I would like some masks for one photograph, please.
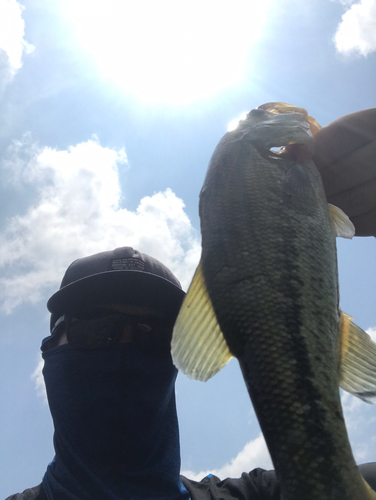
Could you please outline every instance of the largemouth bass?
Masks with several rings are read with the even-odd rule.
[[[251,111],[235,130],[224,136],[213,153],[201,193],[199,206],[202,237],[202,256],[175,325],[172,342],[172,354],[175,365],[192,378],[208,380],[235,355],[238,360],[279,480],[283,500],[376,500],[376,494],[363,479],[352,455],[341,407],[339,385],[368,402],[374,402],[376,395],[376,344],[340,310],[335,236],[353,237],[353,225],[343,212],[327,203],[319,172],[312,160],[315,146],[313,134],[319,126],[303,109],[271,102]]]

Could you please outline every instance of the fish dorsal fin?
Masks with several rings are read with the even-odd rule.
[[[344,313],[341,313],[340,328],[340,352],[339,383],[342,388],[347,391],[368,403],[372,404],[376,402],[376,343],[373,342],[369,335],[351,321],[351,317]]]
[[[171,346],[172,359],[175,366],[190,378],[205,381],[209,379],[224,367],[232,357],[217,321],[205,284],[200,262],[197,268],[190,286],[182,305],[174,328]]]
[[[328,204],[330,217],[331,218],[332,226],[334,233],[336,237],[341,237],[349,239],[352,239],[355,234],[355,228],[353,224],[347,215],[339,208],[331,204]]]

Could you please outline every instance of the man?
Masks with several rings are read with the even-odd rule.
[[[129,247],[125,247],[77,260],[67,269],[60,288],[48,301],[48,307],[51,312],[51,336],[43,341],[42,350],[45,363],[43,371],[50,408],[54,423],[54,443],[56,455],[53,461],[47,468],[41,487],[21,498],[60,499],[189,498],[179,478],[180,462],[178,427],[176,414],[174,384],[177,372],[171,361],[169,346],[173,324],[184,295],[179,282],[169,270],[158,261]]]
[[[51,315],[51,335],[43,340],[41,349],[45,363],[43,371],[49,404],[54,424],[55,458],[48,466],[41,485],[9,498],[14,500],[157,499],[201,500],[212,498],[279,498],[275,474],[259,469],[243,475],[242,479],[221,481],[212,475],[199,484],[180,476],[180,451],[174,387],[177,371],[171,362],[170,343],[173,325],[185,294],[175,276],[161,262],[128,246],[76,260],[70,265],[65,274],[60,289],[47,301]]]

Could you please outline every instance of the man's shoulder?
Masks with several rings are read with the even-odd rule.
[[[41,495],[41,484],[39,485],[25,490],[21,493],[14,494],[6,498],[5,500],[41,500],[45,497]]]
[[[191,495],[192,500],[208,500],[214,498],[220,498],[224,500],[237,500],[246,498],[248,500],[280,500],[280,494],[278,482],[274,471],[269,471],[259,468],[257,468],[248,473],[243,473],[241,477],[221,479],[214,475],[210,474],[198,482],[189,479],[181,475],[182,483]]]

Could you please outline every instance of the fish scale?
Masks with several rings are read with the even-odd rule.
[[[286,457],[298,458],[293,467],[294,478],[301,477],[285,490],[289,499],[302,498],[323,499],[322,484],[315,481],[313,485],[306,479],[307,471],[318,474],[322,468],[325,472],[338,455],[349,455],[354,473],[358,474],[349,446],[336,447],[332,452],[327,446],[332,441],[332,428],[340,426],[347,437],[342,415],[338,387],[333,385],[326,397],[334,413],[327,415],[329,432],[325,432],[325,412],[322,407],[322,390],[316,390],[315,385],[326,386],[329,380],[337,380],[333,355],[338,328],[338,314],[329,314],[324,322],[323,306],[330,311],[338,309],[337,275],[334,237],[331,230],[325,199],[322,195],[322,217],[313,215],[309,226],[306,216],[300,223],[299,215],[291,214],[281,201],[284,193],[283,170],[275,166],[271,175],[262,159],[256,160],[257,151],[252,151],[251,159],[247,146],[243,154],[236,143],[237,169],[228,169],[226,160],[222,164],[228,173],[219,176],[220,184],[210,183],[210,194],[204,186],[200,205],[207,203],[206,196],[217,199],[217,205],[210,218],[202,215],[203,252],[202,257],[203,273],[216,316],[232,353],[238,358],[276,469],[283,480],[289,481],[289,467],[285,467]],[[231,263],[242,276],[240,282],[234,283],[221,274],[221,259],[216,260],[216,250],[222,243],[224,255],[232,254]],[[341,468],[339,477],[333,473],[328,476],[332,483],[343,485],[336,498],[343,500],[345,491],[353,485],[353,475]],[[300,268],[312,277],[307,298],[301,289]],[[317,330],[317,347],[310,336],[310,347],[304,344],[306,337],[303,324],[310,324],[310,335]],[[320,331],[325,331],[334,341],[323,350]],[[251,280],[254,268],[263,270],[268,279]],[[237,351],[238,332],[247,340],[242,352]],[[240,262],[235,262],[234,241],[238,246],[240,237],[242,246],[239,250]],[[233,220],[227,207],[236,205],[240,206]],[[316,421],[321,423],[319,431],[320,443],[314,435]],[[317,259],[330,261],[331,267],[318,266]],[[238,192],[241,187],[248,194],[239,201]],[[328,289],[324,300],[321,284],[324,280]],[[266,209],[270,215],[269,220],[257,213]],[[315,310],[303,311],[311,303],[318,304]],[[326,275],[318,279],[316,274],[321,267]],[[312,457],[309,448],[301,444],[313,442]],[[338,430],[340,443],[347,442]],[[315,357],[319,358],[319,367],[315,368]],[[322,371],[323,365],[328,367],[329,374]],[[231,235],[224,242],[221,234]],[[326,484],[324,489],[331,491],[332,485]],[[319,486],[317,493],[312,489],[315,485]],[[315,373],[321,379],[315,383]],[[243,248],[247,249],[245,254],[240,253]],[[325,363],[324,356],[331,358]],[[261,193],[268,193],[263,199]],[[288,217],[289,223],[283,224]]]
[[[279,117],[261,109],[250,113],[236,131],[226,134],[213,154],[200,196],[200,213],[202,240],[201,260],[192,283],[207,298],[204,308],[190,287],[175,326],[172,342],[172,354],[175,365],[192,377],[205,380],[219,370],[232,355],[237,358],[280,482],[283,500],[363,500],[376,498],[361,476],[354,461],[345,426],[338,387],[341,357],[341,344],[338,340],[342,322],[339,301],[336,246],[333,228],[334,220],[329,210],[320,176],[311,158],[314,150],[314,141],[303,113],[294,113]],[[213,327],[212,331],[189,327],[196,309],[205,314]],[[199,350],[205,350],[208,365],[212,372],[208,373],[202,367]],[[221,359],[216,369],[209,353],[215,339],[214,355]],[[287,146],[279,155],[270,153],[271,146]],[[221,334],[225,347],[217,339]],[[375,394],[373,385],[368,393]]]

